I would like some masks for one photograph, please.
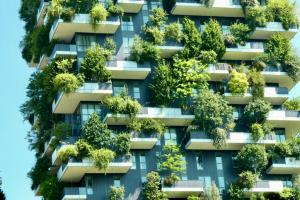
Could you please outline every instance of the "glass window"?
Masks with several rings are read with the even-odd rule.
[[[134,26],[132,18],[133,17],[129,15],[126,15],[122,16],[122,25],[121,27],[122,31],[134,31]]]
[[[157,163],[156,161],[157,167],[158,170],[160,168],[160,164],[159,159],[161,155],[160,152],[156,152],[156,157]]]
[[[171,128],[169,129],[167,129],[164,135],[165,143],[166,144],[172,143],[176,145],[177,143],[177,139],[176,130]]]
[[[114,96],[117,96],[121,94],[125,89],[123,86],[117,86],[113,87],[113,90]]]
[[[136,157],[134,151],[132,154],[131,160],[132,158],[131,162],[132,160],[132,165],[131,169],[135,170],[136,168]]]
[[[200,153],[196,155],[196,159],[197,169],[199,170],[203,170],[203,155]]]
[[[162,7],[162,1],[160,0],[152,0],[150,4],[151,5],[151,9],[156,9],[154,8]]]
[[[138,87],[134,87],[133,90],[133,98],[136,99],[140,99],[140,88]]]
[[[207,187],[205,188],[210,187],[211,187],[211,177],[209,176],[199,176],[198,179],[203,183],[204,187]]]
[[[181,173],[181,179],[184,180],[188,180],[187,175],[186,159],[187,158],[183,157],[181,158],[181,159],[184,163],[182,167],[183,171]]]
[[[224,177],[218,177],[218,181],[220,192],[224,190],[225,188],[225,182]]]
[[[90,46],[95,46],[96,44],[96,37],[91,35],[77,35],[75,39],[76,41],[77,50],[80,52],[85,52],[87,48],[92,47]]]
[[[81,103],[80,109],[80,113],[79,113],[81,117],[81,123],[84,124],[89,118],[91,114],[96,113],[98,115],[102,114],[101,113],[101,108],[99,104],[89,104],[83,103],[82,105]]]
[[[113,184],[115,187],[121,187],[121,181],[118,177],[118,179],[114,179]]]
[[[140,163],[141,179],[142,183],[146,181],[147,168],[146,161],[146,156],[143,154],[141,154],[140,157]]]
[[[123,46],[122,44],[123,50],[125,52],[123,52],[125,56],[128,56],[130,54],[130,50],[133,44],[134,39],[131,37],[123,37]]]
[[[93,186],[92,177],[90,176],[86,176],[85,178],[85,182],[87,193],[88,195],[92,195],[93,193]]]
[[[216,162],[217,170],[223,170],[223,168],[222,157],[218,156],[216,156]]]
[[[99,1],[104,7],[108,7],[110,0],[99,0]]]

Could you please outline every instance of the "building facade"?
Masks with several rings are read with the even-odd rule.
[[[106,68],[111,74],[111,79],[106,82],[85,80],[82,86],[70,93],[59,91],[53,99],[51,110],[52,114],[72,127],[72,133],[69,138],[59,142],[55,148],[49,144],[56,138],[48,134],[43,152],[38,157],[48,157],[51,161],[51,174],[57,177],[58,182],[63,183],[61,200],[76,200],[83,199],[90,200],[109,199],[110,186],[124,187],[124,199],[144,199],[143,193],[147,180],[147,173],[160,170],[159,161],[165,145],[172,143],[179,147],[185,161],[182,172],[176,174],[181,179],[170,186],[160,185],[160,189],[171,199],[185,199],[192,195],[201,196],[212,183],[216,184],[223,199],[230,199],[227,194],[229,186],[237,180],[239,172],[236,165],[236,156],[245,145],[256,144],[268,147],[295,138],[300,129],[300,112],[288,110],[282,105],[288,98],[288,93],[296,83],[282,67],[269,65],[260,72],[265,82],[263,99],[271,104],[272,108],[266,119],[273,127],[272,134],[267,134],[255,142],[249,129],[245,128],[243,123],[238,124],[238,119],[242,116],[244,109],[252,100],[251,82],[243,95],[235,95],[228,87],[228,82],[232,76],[232,67],[239,65],[251,66],[256,58],[265,54],[268,42],[275,35],[280,35],[290,40],[297,34],[297,28],[291,26],[286,29],[280,21],[267,21],[264,27],[257,27],[249,29],[249,36],[243,45],[226,45],[225,51],[216,63],[207,65],[205,72],[210,77],[208,81],[209,88],[222,96],[234,110],[233,115],[236,125],[226,136],[226,145],[218,149],[213,143],[213,139],[199,129],[191,130],[196,115],[193,109],[179,106],[176,102],[163,107],[155,102],[155,96],[150,88],[156,68],[159,64],[152,58],[140,63],[130,57],[136,34],[152,43],[145,33],[144,27],[152,23],[153,10],[163,8],[167,14],[166,26],[172,23],[179,23],[181,32],[184,28],[183,21],[187,17],[194,23],[201,36],[211,18],[219,23],[224,39],[226,34],[230,34],[232,24],[238,21],[247,25],[245,6],[238,0],[219,0],[203,2],[194,0],[178,0],[164,2],[159,0],[118,0],[114,3],[124,10],[123,16],[109,15],[106,20],[93,24],[89,13],[77,13],[68,21],[61,17],[51,20],[48,12],[56,1],[41,0],[38,5],[35,28],[49,26],[49,41],[56,41],[50,54],[42,54],[37,62],[33,62],[38,71],[43,71],[55,60],[61,58],[74,60],[75,71],[79,71],[88,49],[97,45],[104,46],[105,39],[112,38],[116,45],[116,50],[106,64]],[[66,162],[60,161],[59,150],[73,144],[82,136],[82,128],[92,113],[97,113],[103,122],[116,134],[126,129],[130,117],[124,113],[113,114],[103,106],[102,101],[107,97],[120,95],[125,87],[128,91],[128,96],[140,103],[142,108],[136,116],[139,120],[150,119],[160,120],[167,127],[162,135],[153,137],[131,134],[131,156],[116,158],[105,171],[95,167],[89,158],[77,159],[70,159]],[[279,193],[293,185],[293,175],[300,173],[300,161],[287,157],[278,163],[269,161],[255,185],[247,192]],[[185,49],[186,42],[165,39],[163,43],[156,45],[160,58],[168,62]],[[43,195],[41,182],[39,187],[34,188],[37,196]],[[100,0],[101,4],[108,8],[109,1]],[[258,6],[266,7],[268,3],[262,0]],[[33,113],[38,122],[45,119]],[[160,31],[165,31],[164,27],[160,25]]]

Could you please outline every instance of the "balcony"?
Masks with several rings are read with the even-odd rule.
[[[78,105],[81,101],[93,101],[97,102],[104,98],[108,96],[111,96],[113,92],[112,89],[112,84],[110,83],[83,83],[85,84],[74,92],[67,94],[63,92],[58,93],[58,94],[53,102],[52,107],[52,109],[53,113],[58,114],[73,114]]]
[[[227,139],[227,143],[226,146],[222,147],[221,150],[241,150],[242,147],[247,144],[252,144],[254,143],[268,145],[277,143],[275,137],[276,136],[268,135],[263,139],[259,140],[258,142],[254,142],[252,138],[251,133],[241,132],[230,132]],[[216,150],[216,148],[213,144],[213,141],[204,132],[198,131],[192,131],[190,134],[190,139],[187,143],[185,147],[188,150]]]
[[[238,47],[234,47],[226,48],[226,51],[222,58],[222,59],[227,60],[252,60],[258,56],[262,55],[264,52],[264,43],[262,42],[247,42],[245,46],[239,45],[236,46]]]
[[[287,129],[286,130],[287,137],[292,136],[300,131],[300,112],[298,111],[293,111],[277,110],[274,110],[270,111],[267,119],[274,127],[283,128]]]
[[[280,86],[288,88],[289,90],[296,84],[288,75],[281,67],[272,66],[268,66],[260,73],[262,74],[264,78],[267,83],[278,83]]]
[[[125,13],[138,13],[140,11],[142,7],[145,3],[145,1],[143,0],[117,0],[117,3],[123,8]]]
[[[37,22],[36,26],[38,26],[38,27],[43,25],[45,16],[46,16],[47,8],[48,8],[50,4],[49,5],[49,0],[40,0],[40,4],[38,9],[37,18]]]
[[[149,63],[140,64],[136,62],[132,61],[111,61],[107,63],[107,68],[112,74],[112,79],[127,79],[140,80],[144,80],[148,75],[151,71],[151,68]]]
[[[63,190],[63,196],[62,200],[87,200],[87,192],[85,187],[65,187]]]
[[[245,192],[246,196],[248,196],[252,193],[258,193],[262,192],[263,193],[277,193],[281,192],[284,188],[284,186],[283,181],[277,181],[269,180],[271,181],[263,180],[259,180],[254,187],[248,191]]]
[[[131,159],[119,158],[114,161],[110,163],[108,168],[106,171],[102,170],[100,170],[96,167],[94,166],[93,161],[87,158],[86,158],[81,161],[74,161],[70,160],[67,164],[63,164],[60,168],[57,174],[58,179],[63,182],[78,182],[83,178],[85,174],[89,173],[90,174],[123,174],[127,173],[130,169],[132,165]]]
[[[274,105],[280,105],[285,101],[288,99],[288,90],[287,88],[279,87],[265,87],[264,90],[264,99]],[[228,91],[228,90],[226,87],[224,95],[226,100],[231,104],[248,104],[252,99],[251,88],[248,88],[248,89],[245,95],[234,95]]]
[[[196,117],[193,115],[183,113],[181,109],[179,108],[156,108],[146,107],[142,109],[142,111],[138,114],[137,114],[136,118],[141,119],[145,119],[150,118],[158,120],[161,120],[165,125],[170,126],[185,126],[190,125],[193,120]],[[104,117],[104,122],[108,124],[109,125],[125,125],[129,123],[130,119],[128,115],[124,114],[113,114],[109,113]]]
[[[162,187],[162,191],[166,194],[168,198],[186,198],[191,195],[198,195],[203,192],[204,192],[204,188],[202,182],[198,180],[188,180],[184,181],[179,181],[175,182],[172,186],[167,186],[163,185]]]
[[[42,157],[47,156],[48,156],[52,153],[53,149],[51,145],[51,143],[56,139],[54,138],[56,137],[52,136],[49,141],[47,141],[44,145],[44,151],[42,155]]]
[[[64,44],[56,44],[54,47],[54,48],[50,57],[50,60],[54,59],[58,57],[59,57],[76,58],[77,56],[77,49],[76,45]]]
[[[148,135],[144,134],[138,134],[132,133],[131,144],[131,149],[142,149],[149,150],[153,148],[156,144],[158,140],[156,137],[152,137]]]
[[[300,160],[296,160],[296,159],[291,157],[287,157],[287,158],[277,160],[272,162],[271,166],[267,169],[267,173],[270,174],[300,174]]]
[[[49,60],[48,56],[44,54],[45,55],[42,55],[40,59],[38,65],[37,63],[37,68],[40,69],[44,69],[47,65],[49,61]]]
[[[172,41],[166,41],[164,45],[157,46],[159,52],[161,57],[164,58],[169,58],[173,56],[175,54],[183,50],[184,49],[183,45]]]
[[[61,41],[63,41],[67,43],[70,43],[76,33],[87,33],[108,34],[114,34],[120,25],[120,21],[118,17],[113,17],[115,16],[108,17],[106,21],[99,22],[96,26],[96,28],[92,23],[91,25],[91,20],[89,14],[76,14],[74,18],[71,22],[66,22],[61,19],[56,20],[53,24],[50,31],[49,36],[49,40],[57,39]]]
[[[224,80],[229,74],[229,68],[230,68],[229,64],[225,63],[219,63],[215,64],[210,64],[206,72],[210,75],[211,81],[217,81]]]
[[[268,22],[265,27],[256,27],[252,34],[250,38],[253,39],[269,39],[273,36],[272,35],[277,33],[281,34],[289,39],[291,39],[297,34],[298,30],[296,27],[292,27],[288,30],[285,30],[283,27],[281,22]]]
[[[211,7],[207,7],[206,5],[199,3],[195,0],[177,0],[176,3],[171,12],[174,15],[180,15],[201,16],[205,16],[226,17],[244,17],[243,11],[241,6],[239,0],[215,0],[212,6]]]

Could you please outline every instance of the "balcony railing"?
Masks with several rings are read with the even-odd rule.
[[[85,187],[65,187],[63,190],[63,196],[62,200],[86,200],[87,198],[87,192]]]
[[[300,172],[300,160],[295,159],[297,158],[289,157],[288,157],[280,159],[272,160],[272,162],[269,168],[267,169],[267,173],[270,174],[299,174]]]
[[[141,10],[142,6],[145,4],[145,1],[143,0],[117,0],[117,3],[123,8],[124,12],[129,13],[137,13]]]
[[[175,41],[168,40],[162,45],[157,46],[158,49],[160,53],[161,57],[166,58],[168,58],[172,56],[176,53],[183,50],[184,48],[182,44],[180,43],[175,42]]]
[[[298,31],[296,26],[292,26],[287,30],[284,29],[281,22],[268,22],[265,27],[256,27],[252,34],[250,38],[253,39],[270,39],[272,36],[273,35],[277,33],[281,34],[286,37],[290,39],[291,39],[296,35]]]
[[[49,0],[40,0],[40,2],[37,14],[37,26],[39,26],[43,25],[45,15],[47,14],[45,13],[47,8],[49,5]]]
[[[185,180],[183,181],[179,181],[175,182],[172,186],[167,186],[163,185],[162,187],[162,191],[166,193],[169,199],[170,198],[185,198],[191,195],[198,195],[205,190],[202,182],[198,180]]]
[[[53,59],[57,57],[58,56],[77,56],[77,50],[76,45],[64,44],[56,44],[54,47],[54,48],[50,57],[50,59]]]
[[[252,60],[258,56],[262,55],[264,52],[264,43],[262,42],[248,42],[243,46],[244,45],[239,45],[226,48],[226,51],[222,59],[229,60]]]

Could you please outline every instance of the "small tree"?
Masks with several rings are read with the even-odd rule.
[[[228,84],[229,91],[234,95],[240,95],[244,96],[247,91],[249,85],[247,77],[248,76],[244,73],[240,73],[235,70],[234,69],[231,73],[231,76],[229,81]]]
[[[130,60],[136,61],[137,62],[142,63],[146,61],[153,60],[157,60],[160,58],[159,53],[159,52],[156,46],[149,42],[147,42],[143,40],[138,36],[135,36],[134,39],[133,45],[130,52]]]
[[[96,25],[98,23],[102,21],[106,21],[106,17],[107,18],[109,14],[102,4],[98,3],[99,4],[94,5],[90,12],[91,22],[92,24]]]
[[[225,52],[225,44],[223,39],[222,30],[220,25],[217,20],[210,19],[208,23],[205,24],[205,28],[202,36],[202,40],[206,42],[203,42],[202,47],[203,49],[208,51],[212,50],[218,55],[218,59],[222,58],[222,57]]]
[[[264,96],[264,90],[265,82],[264,78],[260,72],[255,69],[251,69],[249,73],[250,78],[250,82],[252,86],[252,96],[254,99],[259,98],[263,98]]]
[[[148,173],[146,178],[147,178],[146,184],[144,190],[144,196],[145,200],[168,200],[167,195],[163,192],[160,189],[160,177],[158,173],[153,171]]]
[[[141,123],[141,129],[144,133],[149,134],[156,134],[163,135],[166,129],[166,127],[164,123],[162,121],[153,119],[151,118],[150,118],[143,120]]]
[[[265,52],[269,55],[269,60],[270,58],[271,62],[280,63],[284,63],[285,61],[291,53],[292,51],[292,47],[290,43],[289,39],[284,36],[280,34],[275,34],[270,38],[272,39],[268,40]]]
[[[109,200],[124,200],[124,194],[125,190],[123,186],[121,187],[116,187],[112,186],[110,187],[109,196]]]
[[[240,171],[250,171],[259,174],[266,166],[268,162],[268,154],[267,154],[264,146],[254,144],[250,144],[245,146],[244,146],[238,154],[236,159],[237,161],[238,167]]]
[[[80,140],[76,141],[75,145],[77,150],[77,157],[81,159],[89,156],[91,151],[93,150],[93,147],[84,140],[82,139],[78,139]]]
[[[253,173],[250,171],[245,171],[241,173],[240,172],[239,177],[236,184],[239,188],[244,189],[249,189],[253,188],[255,184],[256,184],[258,179],[258,175]]]
[[[245,17],[247,22],[249,26],[252,30],[256,27],[265,27],[267,23],[265,8],[261,6],[255,6],[247,9],[246,15]]]
[[[83,84],[83,80],[82,77],[78,76],[76,77],[75,75],[68,73],[64,73],[56,75],[53,81],[54,88],[58,91],[63,91],[61,92],[69,93],[73,92],[77,89]]]
[[[165,35],[163,31],[161,31],[159,27],[153,26],[145,26],[143,29],[143,31],[146,37],[147,37],[147,41],[151,42],[155,45],[162,45],[164,43],[165,39]]]
[[[96,148],[107,148],[110,144],[110,139],[111,133],[106,124],[102,123],[100,119],[96,113],[93,113],[88,120],[83,126],[83,131],[82,138],[89,144]]]
[[[287,110],[291,110],[300,111],[300,99],[292,99],[290,100],[286,100],[283,105],[284,105],[284,106]]]
[[[109,165],[115,158],[115,152],[112,151],[108,149],[98,149],[90,152],[90,155],[92,159],[95,166],[100,170],[104,170],[106,172],[109,167]]]
[[[77,157],[78,153],[75,145],[66,145],[68,146],[64,146],[60,148],[58,152],[58,156],[59,160],[60,160],[64,163],[67,163],[68,162],[70,158],[73,158]]]
[[[44,198],[46,200],[56,200],[61,198],[62,192],[62,186],[58,181],[56,176],[49,176],[41,185],[41,194]]]
[[[254,123],[264,124],[266,122],[267,116],[270,110],[271,110],[271,106],[270,103],[265,101],[261,99],[255,99],[255,100],[251,102],[245,107],[244,112],[244,117],[243,115],[245,121],[249,126]]]
[[[112,142],[113,148],[117,155],[122,155],[129,154],[131,145],[131,138],[130,134],[126,133],[120,133],[114,137]]]
[[[58,123],[53,130],[52,136],[53,135],[56,139],[60,140],[63,140],[67,138],[72,134],[70,125],[66,123],[60,122],[62,123]]]
[[[163,26],[166,22],[167,18],[167,14],[166,13],[162,8],[158,7],[158,8],[153,9],[151,13],[151,15],[149,15],[149,19],[150,25],[156,26],[159,27]]]
[[[182,32],[180,28],[180,23],[178,22],[174,22],[176,23],[172,23],[168,25],[165,29],[165,37],[169,39],[173,40],[179,43],[180,42],[181,42],[183,36]]]
[[[256,142],[262,138],[263,138],[265,134],[263,128],[261,124],[255,123],[251,125],[251,131],[253,140]]]
[[[241,22],[237,22],[233,24],[229,27],[231,33],[234,37],[235,38],[235,42],[241,45],[245,45],[245,43],[250,37],[250,32],[251,30],[247,24],[239,23]]]
[[[180,152],[180,148],[173,144],[168,144],[164,146],[163,151],[160,157],[160,165],[159,169],[160,171],[168,176],[167,179],[170,179],[172,184],[177,180],[178,180],[176,173],[182,172],[184,169],[185,162],[182,160],[183,156]]]

